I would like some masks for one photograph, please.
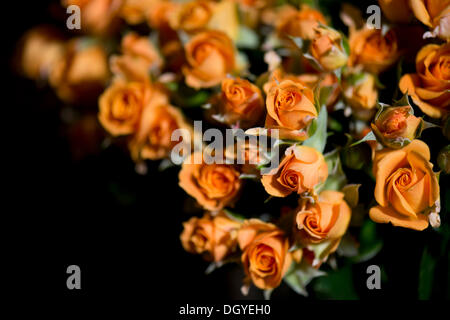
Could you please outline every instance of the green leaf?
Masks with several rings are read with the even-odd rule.
[[[346,185],[347,181],[345,174],[342,168],[338,150],[333,151],[325,155],[325,160],[327,164],[328,168],[328,177],[324,184],[318,187],[317,191],[328,190],[333,190],[337,191],[342,189]]]
[[[372,130],[370,132],[365,135],[362,139],[351,144],[349,147],[353,147],[363,142],[368,141],[376,141],[376,137]]]
[[[313,128],[311,131],[313,131],[312,135],[308,139],[303,142],[303,145],[312,147],[322,153],[325,148],[327,137],[327,111],[326,106],[322,106],[317,119],[314,119],[312,124]]]
[[[344,198],[348,205],[352,208],[356,207],[359,201],[359,190],[360,184],[350,184],[345,186],[342,190],[344,194]]]
[[[351,265],[346,265],[348,266],[341,267],[334,271],[329,272],[326,277],[320,278],[314,281],[314,289],[319,298],[326,299],[349,300],[354,300],[359,298],[354,288],[353,279],[353,275]]]
[[[327,274],[320,270],[314,268],[306,262],[303,261],[299,264],[294,262],[291,266],[283,280],[296,292],[301,295],[305,296],[309,295],[306,290],[306,286],[310,283],[312,279],[313,279]]]
[[[231,219],[239,222],[243,222],[245,219],[245,217],[239,214],[228,209],[224,209],[223,212]]]

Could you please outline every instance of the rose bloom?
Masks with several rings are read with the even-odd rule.
[[[169,21],[171,16],[177,9],[180,4],[179,3],[167,0],[154,0],[152,4],[152,8],[148,11],[147,16],[147,21],[150,27],[154,29],[170,28]]]
[[[172,141],[171,137],[173,132],[178,129],[187,129],[190,133],[192,137],[183,137],[183,143],[190,144],[193,134],[193,130],[190,124],[188,124],[180,110],[168,104],[157,104],[153,101],[146,105],[142,113],[139,126],[129,145],[132,157],[137,161],[144,159],[157,160],[167,158],[170,154],[174,146],[181,142],[177,141]]]
[[[385,146],[393,148],[400,148],[407,144],[418,136],[421,130],[422,119],[413,115],[411,106],[404,106],[400,107],[387,107],[379,114],[371,125],[373,131],[377,137],[378,140]]]
[[[314,188],[320,183],[325,182],[328,176],[328,168],[323,155],[314,148],[300,145],[291,147],[286,150],[285,155],[278,168],[266,175],[263,175],[261,181],[265,189],[270,195],[278,197],[285,197],[293,192],[300,194],[307,192],[312,192]]]
[[[82,29],[86,28],[90,32],[96,34],[107,34],[114,30],[117,23],[120,11],[123,4],[123,0],[62,0],[63,5],[67,7],[74,4],[80,8]]]
[[[159,0],[123,0],[123,4],[120,10],[120,16],[125,19],[127,23],[132,25],[139,24],[145,21],[147,17],[149,11],[152,10],[153,5]]]
[[[234,70],[235,62],[235,49],[232,41],[225,33],[218,31],[205,31],[193,37],[185,46],[187,64],[183,69],[187,85],[196,89],[212,87],[221,83],[228,73]]]
[[[299,37],[305,39],[313,39],[315,35],[315,28],[319,26],[319,23],[325,25],[327,24],[325,18],[321,12],[306,5],[301,5],[301,10],[297,10],[293,7],[289,5],[285,5],[280,10],[277,16],[276,27],[277,32],[281,37],[286,36]]]
[[[237,234],[240,227],[241,223],[230,219],[223,214],[214,217],[209,214],[205,214],[202,218],[193,217],[188,221],[183,223],[184,229],[180,237],[180,239],[184,249],[188,252],[196,254],[202,254],[206,260],[218,262],[223,261],[230,253],[234,252],[237,246]]]
[[[381,30],[374,29],[363,28],[359,30],[350,29],[349,43],[350,49],[349,66],[353,67],[361,64],[365,70],[375,74],[381,73],[390,67],[396,62],[400,55],[398,47],[398,42],[396,34],[393,30],[389,30],[384,36]]]
[[[373,116],[378,98],[378,91],[376,87],[376,81],[374,76],[369,73],[365,73],[359,79],[354,82],[351,77],[360,76],[357,74],[351,74],[350,77],[345,76],[342,82],[342,90],[345,101],[351,106],[357,117],[368,120]]]
[[[260,89],[256,86],[247,80],[239,78],[227,78],[222,81],[221,92],[213,98],[211,103],[213,104],[208,113],[216,119],[220,115],[220,122],[232,125],[238,123],[240,128],[246,128],[250,127],[259,121],[264,111],[264,101]]]
[[[427,45],[420,50],[416,57],[416,73],[403,75],[399,83],[400,90],[405,93],[411,96],[415,104],[426,114],[434,118],[439,118],[450,111],[450,43],[440,45],[434,44]]]
[[[213,14],[214,7],[215,3],[207,0],[196,0],[192,1],[186,2],[179,6],[173,12],[170,16],[169,21],[171,27],[175,30],[181,30],[185,31],[189,33],[194,33],[205,29]]]
[[[416,18],[426,25],[433,29],[433,33],[444,39],[449,40],[450,38],[450,0],[409,0],[410,6]]]
[[[56,63],[64,57],[65,47],[64,39],[58,30],[47,26],[38,26],[28,31],[22,38],[18,47],[18,54],[19,58],[17,62],[19,69],[25,76],[34,80],[47,79],[52,69]]]
[[[122,40],[121,47],[122,51],[122,55],[118,56],[113,56],[111,59],[111,69],[115,74],[119,74],[130,80],[142,81],[148,78],[150,70],[155,69],[159,71],[162,67],[163,61],[157,50],[150,41],[148,37],[140,36],[132,31],[126,35]]]
[[[156,104],[166,103],[167,97],[163,94],[155,89],[148,82],[128,82],[118,79],[108,88],[104,92],[99,99],[99,120],[102,125],[110,134],[114,136],[131,134],[136,132],[141,117],[142,109],[152,102]]]
[[[318,27],[314,29],[316,33],[311,43],[310,48],[311,55],[313,56],[324,70],[325,71],[332,71],[339,68],[343,66],[347,63],[348,58],[347,54],[344,50],[341,43],[342,39],[341,35],[336,30],[326,27]]]
[[[267,110],[266,123],[266,127],[271,128],[281,128],[289,130],[303,130],[318,114],[314,102],[314,92],[304,84],[297,78],[293,76],[285,76],[279,80],[277,79],[270,81],[263,87],[266,92],[266,106]],[[278,78],[275,74],[274,78]]]
[[[207,164],[203,161],[199,164],[195,164],[195,159],[198,158],[202,159],[202,154],[198,154],[194,153],[184,161],[182,168],[179,174],[179,185],[190,195],[195,198],[200,205],[207,210],[216,211],[221,209],[233,203],[237,196],[242,184],[239,171],[233,165],[221,164]]]
[[[393,225],[417,230],[424,230],[428,225],[427,213],[435,206],[439,199],[439,186],[436,174],[432,171],[433,166],[430,162],[430,152],[428,146],[423,142],[419,140],[415,140],[400,150],[385,149],[376,152],[373,167],[374,174],[376,178],[376,183],[374,195],[379,205],[370,209],[370,216],[372,220],[378,223],[392,223]]]
[[[247,281],[250,280],[260,289],[271,289],[279,286],[283,277],[289,268],[292,262],[292,258],[289,252],[289,242],[283,231],[272,224],[263,222],[257,219],[252,219],[245,221],[238,233],[238,240],[240,248],[243,252],[241,258],[247,278]]]
[[[108,66],[108,57],[105,48],[98,44],[85,44],[82,38],[75,38],[66,44],[66,48],[64,56],[55,63],[51,71],[49,79],[50,84],[55,90],[60,99],[69,102],[90,102],[98,97],[105,87],[110,78],[110,72]]]
[[[412,13],[409,7],[409,0],[377,0],[382,10],[383,14],[389,21],[401,23],[406,23],[410,21],[412,17]]]
[[[315,257],[321,260],[336,250],[340,242],[348,227],[351,217],[351,209],[345,201],[343,192],[327,190],[321,192],[316,203],[312,204],[308,201],[303,201],[299,208],[295,218],[296,224],[296,237],[303,245],[323,243],[326,241],[329,242],[327,249],[323,252],[321,257]]]

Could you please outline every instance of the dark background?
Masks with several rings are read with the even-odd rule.
[[[2,76],[3,152],[5,185],[3,217],[7,218],[3,227],[7,236],[3,246],[12,254],[6,263],[10,268],[5,278],[12,283],[13,291],[16,295],[62,299],[66,301],[106,298],[156,297],[157,301],[189,302],[244,298],[240,293],[242,274],[238,266],[228,265],[207,276],[203,274],[208,265],[199,257],[185,253],[179,242],[182,223],[191,216],[183,209],[192,203],[177,184],[178,168],[170,168],[163,172],[157,171],[158,163],[150,163],[147,175],[138,175],[128,153],[120,144],[114,143],[100,149],[90,145],[101,145],[104,133],[100,128],[94,141],[79,134],[76,127],[64,121],[67,110],[48,87],[23,78],[13,72],[11,60],[17,40],[29,28],[44,22],[54,24],[64,30],[65,24],[47,5],[56,1],[8,3],[2,13]],[[333,289],[322,295],[311,292],[311,296],[321,298],[418,299],[420,264],[425,246],[432,251],[448,251],[448,244],[443,243],[442,234],[430,229],[420,232],[384,225],[376,225],[377,231],[385,242],[382,251],[374,258],[366,262],[351,265],[343,260],[338,261],[344,275],[333,278]],[[449,263],[448,254],[436,260],[436,266],[429,281],[433,282],[431,298],[449,298]],[[366,287],[366,267],[372,264],[381,265],[384,274],[382,290],[370,292]],[[69,291],[66,287],[66,268],[72,264],[80,265],[82,273],[82,291]],[[433,160],[445,142],[439,130],[433,129],[426,132],[424,140],[430,143]],[[442,223],[448,224],[449,178],[441,175]],[[273,293],[273,299],[303,299],[283,284]],[[73,111],[77,117],[95,116],[96,105]],[[363,179],[355,172],[348,170],[352,183]],[[262,294],[253,287],[248,298],[262,298]],[[365,197],[370,199],[373,191],[365,190]],[[330,2],[331,8],[338,6],[337,2]],[[248,193],[249,197],[261,195]]]

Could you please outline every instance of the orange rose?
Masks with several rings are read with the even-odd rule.
[[[318,114],[314,102],[314,95],[313,91],[296,78],[292,76],[285,76],[280,81],[277,79],[268,83],[264,87],[267,95],[266,100],[267,115],[266,118],[266,127],[271,128],[281,128],[289,130],[303,130]]]
[[[216,120],[219,115],[221,117],[220,122],[232,125],[239,123],[239,126],[246,128],[250,127],[259,121],[264,111],[264,101],[260,89],[247,80],[239,78],[234,79],[228,78],[222,81],[221,93],[214,97],[212,101],[213,106],[209,112]]]
[[[419,140],[415,140],[400,150],[385,149],[376,152],[373,167],[374,174],[376,178],[375,194],[375,198],[379,205],[370,209],[370,216],[372,220],[378,223],[392,223],[393,225],[417,230],[424,230],[428,225],[428,215],[430,211],[439,207],[439,185],[436,175],[432,170],[433,165],[429,162],[430,158],[430,152],[428,146],[423,142]]]
[[[375,112],[375,109],[378,97],[378,91],[376,87],[376,81],[374,76],[369,73],[362,73],[356,74],[345,75],[342,84],[342,88],[344,99],[352,108],[358,118],[365,120],[369,120]]]
[[[263,175],[261,181],[265,189],[270,195],[278,197],[285,197],[293,192],[300,194],[307,192],[313,192],[314,187],[326,180],[328,176],[328,168],[323,155],[314,148],[300,145],[291,147],[286,150],[285,155],[278,168],[266,175]]]
[[[214,211],[219,210],[232,203],[236,198],[241,187],[240,173],[232,165],[220,164],[207,164],[203,162],[199,164],[194,163],[196,158],[202,159],[202,154],[195,153],[186,159],[179,174],[179,185],[190,195],[196,199],[201,206],[208,210]]]
[[[180,4],[176,2],[174,2],[167,0],[154,0],[152,7],[149,11],[147,15],[148,24],[149,24],[151,28],[158,29],[165,28],[169,27],[169,23],[170,17]]]
[[[213,14],[214,6],[215,5],[213,2],[205,0],[196,0],[183,3],[182,5],[177,7],[177,8],[169,18],[170,26],[175,30],[182,30],[191,33],[197,32],[205,29]]]
[[[148,37],[140,36],[132,31],[126,35],[122,40],[121,46],[123,55],[119,56],[113,56],[111,59],[111,69],[114,73],[119,74],[130,80],[143,81],[149,78],[149,72],[153,69],[160,70],[163,62],[161,57],[155,47],[153,46]]]
[[[414,116],[413,113],[412,107],[408,105],[409,106],[395,107],[383,107],[382,111],[378,113],[371,126],[373,131],[377,137],[378,140],[385,146],[393,148],[400,148],[406,145],[416,138],[419,135],[422,128],[422,119]]]
[[[23,72],[26,77],[36,80],[43,79],[47,79],[52,69],[56,63],[64,57],[65,47],[64,39],[58,30],[47,26],[39,26],[28,31],[21,40],[18,50],[19,55],[18,68]]]
[[[412,17],[412,13],[409,7],[409,0],[377,0],[384,14],[389,21],[402,23],[406,23],[410,21]]]
[[[342,40],[340,33],[333,29],[328,27],[323,27],[321,26],[314,29],[316,33],[311,43],[310,48],[310,52],[313,58],[314,58],[324,71],[332,71],[339,68],[343,66],[347,63],[348,57],[343,47]]]
[[[181,242],[185,250],[188,252],[196,254],[202,254],[206,260],[211,260],[217,262],[223,261],[224,258],[235,250],[237,245],[237,232],[241,225],[241,224],[228,218],[224,215],[220,215],[213,217],[209,214],[205,214],[202,218],[193,217],[188,221],[183,223],[184,229],[180,237]]]
[[[241,259],[247,276],[259,289],[271,289],[279,286],[283,277],[289,268],[292,262],[292,258],[289,252],[289,242],[282,230],[278,229],[275,225],[263,222],[256,219],[251,219],[246,221],[238,232],[238,239],[239,245],[243,253]]]
[[[120,12],[120,16],[125,19],[127,23],[132,25],[139,24],[145,21],[147,17],[148,13],[152,8],[153,6],[158,0],[123,0],[124,2],[121,8]]]
[[[330,241],[331,245],[329,250],[327,250],[327,254],[334,252],[337,248],[341,238],[345,233],[349,224],[351,216],[351,209],[345,201],[343,193],[335,191],[327,190],[319,193],[318,201],[314,204],[308,201],[304,201],[296,215],[296,224],[300,241],[304,244],[317,243],[321,243],[325,241]]]
[[[80,8],[81,16],[81,26],[82,30],[86,29],[90,32],[97,34],[103,34],[110,33],[114,29],[115,25],[118,21],[118,17],[124,0],[62,0],[63,5],[67,7],[74,4]]]
[[[64,57],[56,62],[51,71],[49,79],[51,85],[62,100],[70,102],[90,102],[96,99],[103,90],[110,78],[110,74],[108,66],[108,57],[105,48],[99,44],[84,43],[85,39],[77,38],[70,41],[66,46]]]
[[[186,121],[180,110],[168,104],[156,104],[152,102],[144,108],[141,118],[139,127],[135,135],[129,145],[132,156],[136,160],[145,159],[156,160],[168,157],[173,147],[179,143],[179,141],[172,141],[171,138],[174,131],[178,129],[187,129],[193,136],[193,129]],[[190,137],[182,137],[190,141],[183,141],[184,143],[191,144]]]
[[[194,36],[185,46],[187,65],[183,68],[186,84],[194,88],[208,88],[219,84],[225,78],[227,74],[233,71],[235,63],[235,49],[231,40],[225,33],[217,31],[206,31]]]
[[[350,32],[349,43],[350,49],[349,66],[353,66],[362,65],[365,70],[377,74],[386,70],[396,62],[400,55],[396,33],[392,30],[389,30],[384,36],[380,29],[373,29],[363,28],[359,30],[351,29]]]
[[[423,112],[431,117],[438,118],[442,116],[450,111],[450,43],[440,45],[434,44],[427,45],[420,50],[416,57],[416,74],[406,74],[400,79],[399,86],[401,91],[411,96],[414,102]]]
[[[153,89],[151,85],[146,82],[126,82],[119,79],[112,84],[102,95],[99,100],[99,121],[108,132],[114,136],[131,134],[136,132],[140,122],[142,110],[152,101],[157,104],[162,103],[166,103],[167,99],[163,94]]]
[[[433,29],[433,35],[437,35],[442,38],[449,40],[450,38],[450,0],[409,0],[410,6],[416,18],[426,25]]]
[[[302,5],[301,10],[297,10],[291,6],[287,5],[288,6],[283,6],[277,16],[277,22],[276,27],[277,33],[281,36],[286,36],[299,37],[305,39],[313,39],[315,35],[315,28],[319,26],[319,23],[325,25],[327,24],[325,18],[321,12],[306,5]]]

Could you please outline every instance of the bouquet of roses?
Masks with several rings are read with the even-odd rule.
[[[98,100],[98,120],[113,142],[124,143],[139,172],[146,172],[146,161],[161,161],[161,167],[180,165],[178,185],[195,201],[194,215],[186,221],[180,239],[185,250],[211,261],[208,272],[227,263],[240,263],[245,273],[242,289],[244,295],[252,284],[270,294],[283,280],[298,293],[306,294],[306,285],[314,278],[325,274],[326,268],[338,268],[336,256],[361,261],[373,257],[381,248],[376,239],[367,244],[359,239],[360,232],[380,222],[419,231],[440,226],[440,202],[439,169],[444,175],[450,172],[450,146],[439,145],[440,153],[433,158],[427,142],[420,139],[423,130],[440,130],[443,144],[450,136],[450,0],[381,0],[366,11],[349,4],[339,4],[335,15],[330,1],[214,0],[177,1],[173,0],[64,0],[61,4],[73,13],[71,38],[50,27],[40,26],[28,32],[21,41],[19,66],[26,76],[49,83],[61,100],[68,104],[78,105]],[[370,11],[372,15],[366,21],[362,16]]]

